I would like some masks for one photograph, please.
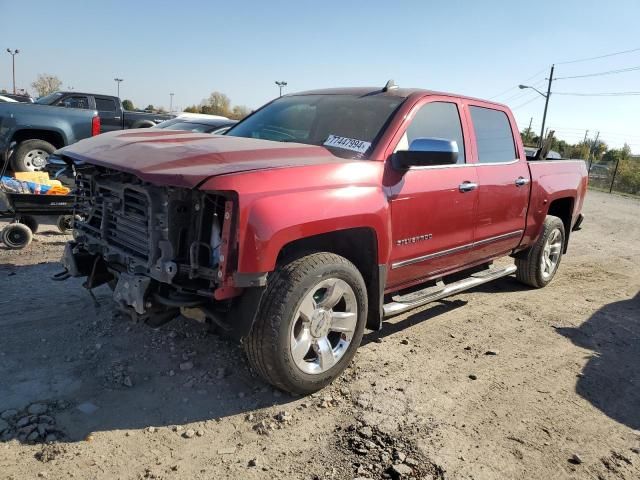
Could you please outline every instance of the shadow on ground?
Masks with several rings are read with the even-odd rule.
[[[585,322],[577,328],[557,328],[558,333],[568,338],[577,346],[591,350],[595,353],[586,364],[576,385],[576,392],[611,418],[633,429],[640,430],[640,291],[634,298],[609,304],[598,310]]]
[[[78,279],[56,282],[49,278],[60,269],[59,264],[52,262],[32,266],[0,265],[0,283],[2,287],[0,304],[0,441],[14,439],[28,443],[51,439],[73,441],[84,439],[89,432],[182,424],[215,419],[243,413],[254,409],[293,401],[294,397],[274,390],[250,372],[240,346],[209,332],[206,326],[180,317],[156,330],[142,324],[136,324],[114,313],[110,290],[106,286],[94,290],[99,306],[95,304]]]

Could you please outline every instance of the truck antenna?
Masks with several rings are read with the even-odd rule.
[[[387,92],[387,91],[396,89],[400,88],[396,85],[393,79],[389,79],[385,85],[382,90],[383,92]]]

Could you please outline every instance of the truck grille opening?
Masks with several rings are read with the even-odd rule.
[[[89,253],[101,255],[110,265],[132,274],[141,274],[194,291],[208,289],[220,281],[218,272],[220,251],[220,237],[225,214],[225,204],[230,200],[222,194],[210,194],[183,188],[160,187],[144,182],[133,175],[104,168],[87,165],[77,170],[76,181],[76,212],[79,218],[74,225],[76,239]]]
[[[147,193],[144,189],[125,186],[121,184],[96,180],[92,183],[90,179],[81,176],[78,181],[78,200],[83,202],[84,222],[77,222],[77,230],[84,232],[91,236],[104,242],[109,246],[141,260],[146,263],[151,259],[150,230],[150,200]],[[90,189],[84,188],[90,184]]]

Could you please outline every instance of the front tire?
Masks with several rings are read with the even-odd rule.
[[[516,259],[516,278],[521,282],[535,288],[540,288],[544,287],[552,281],[559,266],[563,252],[565,237],[565,231],[563,222],[560,218],[553,216],[547,216],[545,219],[542,232],[535,244],[529,248],[524,256]]]
[[[7,247],[7,248],[15,250],[22,249],[28,246],[31,242],[33,238],[33,234],[29,227],[21,223],[16,222],[8,225],[1,231],[0,237]]]
[[[345,258],[331,253],[322,252],[307,255],[278,268],[270,277],[255,324],[244,343],[249,363],[265,380],[280,389],[297,394],[308,394],[321,389],[336,379],[350,363],[361,341],[366,321],[368,300],[365,283],[358,269]]]
[[[21,142],[13,152],[11,161],[14,171],[19,172],[31,172],[43,170],[47,164],[49,155],[55,151],[55,147],[47,141],[36,139],[32,139]]]

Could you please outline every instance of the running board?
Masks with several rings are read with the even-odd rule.
[[[469,277],[442,287],[441,286],[429,287],[421,291],[422,295],[418,291],[403,297],[395,297],[398,299],[383,305],[384,316],[385,318],[401,314],[429,303],[458,293],[477,286],[514,273],[516,270],[516,265],[510,265],[503,268],[493,268],[478,272],[473,274]]]

